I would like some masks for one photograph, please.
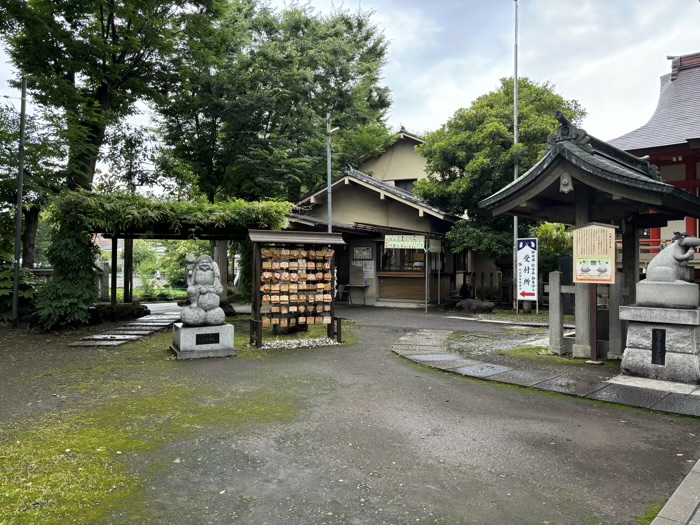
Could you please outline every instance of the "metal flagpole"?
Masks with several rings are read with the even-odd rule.
[[[12,322],[16,326],[19,318],[18,313],[19,285],[21,236],[22,226],[23,194],[24,151],[25,131],[26,99],[26,93],[27,85],[26,78],[23,78],[21,84],[21,92],[20,134],[19,143],[19,163],[17,183],[16,229],[15,242],[14,279],[13,287]]]
[[[514,146],[518,144],[518,0],[514,0],[515,4],[515,27],[514,60]],[[517,250],[518,228],[518,218],[515,214],[513,221],[513,233],[514,237],[513,246],[513,292],[515,312],[518,313],[519,307],[517,293]],[[514,163],[514,180],[517,180],[519,165],[517,156],[515,156]]]

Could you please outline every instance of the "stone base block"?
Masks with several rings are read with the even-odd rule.
[[[620,306],[620,319],[645,323],[700,326],[700,308],[686,308],[682,309],[676,308],[658,308],[639,306]]]
[[[658,365],[652,364],[652,351],[627,347],[624,352],[621,368],[623,374],[663,380],[693,384],[700,384],[700,371],[698,365],[698,356],[694,354],[684,354],[672,352],[667,352],[665,356],[665,365]]]
[[[238,355],[234,348],[234,327],[229,324],[195,327],[185,326],[181,323],[174,323],[173,328],[173,343],[170,348],[175,354],[178,360],[185,359],[193,359],[211,357],[226,357]]]
[[[664,307],[679,308],[698,308],[698,284],[683,281],[665,282],[659,282],[644,280],[636,284],[636,304],[640,306]]]
[[[572,347],[572,354],[574,358],[584,358],[589,359],[591,356],[591,345],[579,344],[574,343]]]
[[[627,336],[626,347],[652,351],[652,331],[655,329],[661,329],[665,331],[665,342],[666,348],[675,353],[690,354],[695,354],[698,350],[698,336],[700,332],[700,327],[696,326],[688,326],[631,322],[628,327]]]

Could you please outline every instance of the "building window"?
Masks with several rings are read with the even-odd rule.
[[[386,271],[409,272],[416,272],[423,273],[425,254],[423,250],[401,249],[387,249],[383,251],[381,262],[381,270]]]
[[[394,181],[394,185],[398,188],[407,192],[412,193],[417,179],[411,179],[407,180],[398,180]]]

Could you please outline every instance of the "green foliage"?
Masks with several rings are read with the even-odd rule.
[[[336,171],[377,152],[391,137],[384,123],[384,113],[389,104],[388,90],[378,85],[381,66],[385,61],[386,42],[366,13],[337,11],[329,16],[315,15],[309,7],[294,7],[280,13],[261,7],[253,0],[234,0],[226,17],[215,28],[203,18],[185,28],[186,43],[177,48],[172,75],[162,86],[164,96],[158,102],[163,136],[169,148],[166,152],[166,165],[178,158],[182,174],[193,173],[201,190],[211,202],[218,196],[237,196],[251,200],[267,197],[295,200],[305,191],[322,183],[325,174],[326,136],[326,112],[332,112],[333,126],[341,128],[334,136],[334,160]]]
[[[185,259],[187,254],[191,253],[197,256],[211,253],[211,242],[203,240],[167,241],[160,243],[165,247],[165,252],[161,258],[160,265],[171,286],[175,288],[182,288],[186,287],[186,263]]]
[[[154,96],[154,83],[168,71],[168,60],[184,28],[196,18],[213,19],[220,13],[220,2],[216,0],[153,0],[97,2],[90,0],[73,0],[69,2],[56,2],[52,0],[8,0],[4,5],[4,14],[11,23],[0,24],[0,32],[11,60],[20,74],[26,76],[33,100],[64,122],[63,133],[70,146],[67,170],[70,185],[90,188],[96,161],[108,127],[134,112],[136,100]]]
[[[14,269],[11,258],[3,257],[0,253],[0,320],[6,321],[11,320],[14,283]],[[20,318],[34,310],[34,303],[37,287],[37,282],[29,270],[22,268],[20,274],[18,301],[18,314]]]
[[[513,147],[513,78],[503,78],[498,89],[476,99],[469,108],[458,110],[452,118],[438,130],[427,135],[419,151],[427,160],[428,178],[417,183],[414,191],[419,197],[444,210],[461,216],[466,212],[468,218],[457,226],[450,235],[451,247],[455,250],[471,249],[495,256],[510,252],[512,240],[502,244],[512,226],[512,220],[507,217],[492,217],[490,211],[480,209],[477,203],[512,182],[516,157],[519,164],[519,173],[525,173],[545,152],[547,136],[555,131],[558,124],[553,115],[558,108],[575,124],[586,114],[576,100],[567,100],[553,92],[552,86],[547,83],[539,84],[526,78],[519,79],[519,144]]]
[[[135,231],[145,232],[149,231],[175,233],[196,237],[198,233],[216,228],[226,228],[231,234],[246,237],[248,228],[281,228],[287,215],[292,210],[292,204],[285,202],[247,202],[240,199],[211,203],[204,200],[181,201],[157,200],[129,194],[94,194],[81,190],[62,193],[53,200],[51,208],[51,216],[53,221],[59,224],[72,224],[90,231],[107,233]]]
[[[547,274],[552,271],[556,271],[558,266],[557,263],[559,258],[573,253],[573,240],[571,227],[563,224],[559,224],[544,222],[530,229],[530,236],[538,238],[539,266],[539,272]]]
[[[77,223],[60,223],[55,229],[51,246],[48,251],[48,258],[54,270],[53,279],[41,291],[38,297],[37,305],[42,326],[46,330],[87,323],[90,317],[89,310],[99,299],[96,277],[96,267],[94,263],[99,255],[99,249],[93,242],[92,232],[84,227],[76,229]]]

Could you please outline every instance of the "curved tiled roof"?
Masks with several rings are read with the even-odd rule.
[[[700,138],[700,64],[696,65],[694,60],[692,66],[684,68],[684,59],[689,62],[691,58],[695,59],[696,55],[685,57],[678,57],[680,64],[680,69],[661,77],[660,97],[655,112],[647,123],[641,127],[617,138],[609,141],[612,146],[629,151],[681,144],[685,145],[688,140]],[[679,67],[674,64],[674,68]]]

